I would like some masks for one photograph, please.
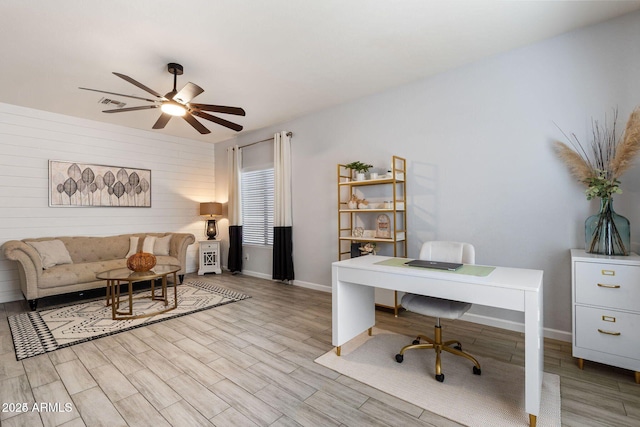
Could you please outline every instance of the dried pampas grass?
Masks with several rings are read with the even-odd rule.
[[[637,107],[632,113],[627,123],[625,131],[621,143],[617,146],[615,155],[611,162],[611,172],[614,177],[619,177],[633,165],[633,161],[640,152],[640,107]]]
[[[563,143],[559,141],[556,141],[554,147],[559,157],[568,167],[572,175],[582,182],[584,181],[593,175],[593,169],[586,160],[574,150]]]
[[[567,138],[573,147],[559,141],[555,142],[554,147],[559,157],[568,167],[572,175],[582,182],[588,185],[588,180],[604,175],[608,180],[616,180],[634,164],[634,160],[640,152],[640,107],[636,107],[630,116],[621,140],[616,140],[615,124],[617,116],[617,110],[614,115],[613,127],[609,129],[606,125],[600,126],[597,122],[593,122],[593,139],[587,150],[574,134]]]

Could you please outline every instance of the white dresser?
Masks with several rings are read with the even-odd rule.
[[[222,273],[220,261],[220,241],[216,240],[204,240],[199,242],[199,266],[198,275],[202,275],[206,273],[215,273],[220,274]]]
[[[640,256],[633,253],[629,256],[607,256],[588,254],[583,250],[571,249],[572,269],[573,356],[577,358],[580,369],[584,369],[584,359],[603,363],[635,371],[635,381],[640,384]]]

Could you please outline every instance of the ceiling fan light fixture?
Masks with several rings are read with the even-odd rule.
[[[168,101],[163,103],[161,107],[161,112],[174,116],[183,116],[187,113],[187,109],[181,104],[174,101]]]

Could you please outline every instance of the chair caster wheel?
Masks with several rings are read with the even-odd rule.
[[[444,380],[444,374],[439,374],[441,375],[435,375],[435,379],[440,382],[442,383]]]
[[[481,375],[481,369],[476,367],[477,366],[473,366],[473,374],[476,375]]]
[[[395,359],[397,363],[402,363],[403,361],[403,355],[401,354],[396,354]]]
[[[460,344],[457,345],[453,347],[453,348],[459,351],[462,351],[462,348]]]
[[[411,343],[414,345],[420,344],[420,340],[418,339],[415,340]]]

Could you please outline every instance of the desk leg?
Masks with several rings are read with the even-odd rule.
[[[535,415],[529,414],[530,426],[531,427],[536,427],[537,420],[537,416]]]
[[[338,279],[339,273],[335,264],[332,268],[332,344],[336,347],[340,347],[353,338],[375,325],[375,314],[374,287],[340,280]]]
[[[341,346],[337,346],[336,348],[336,352],[337,356],[341,356]]]
[[[538,292],[525,292],[525,411],[529,414],[531,427],[535,425],[540,409],[543,374],[544,352],[543,329],[543,297],[542,286]]]

